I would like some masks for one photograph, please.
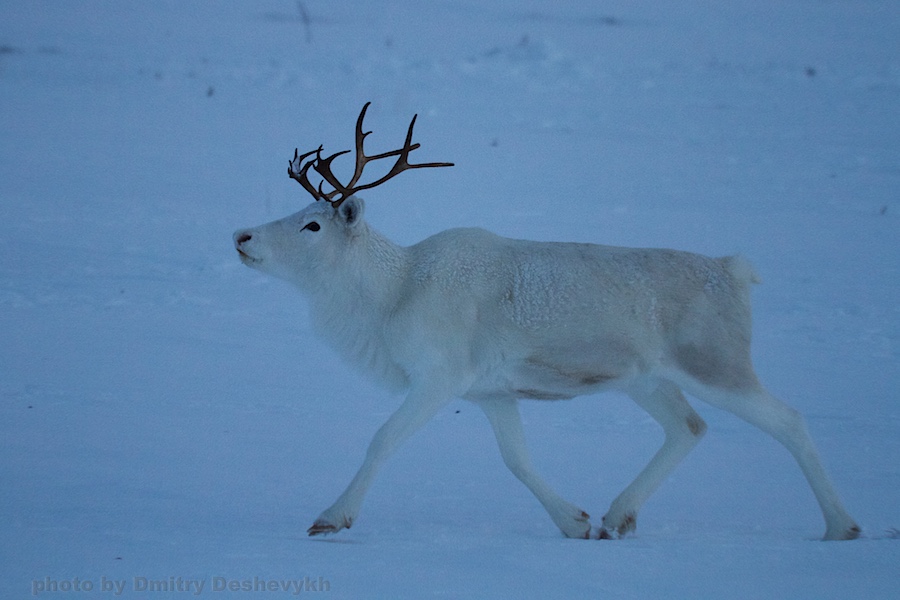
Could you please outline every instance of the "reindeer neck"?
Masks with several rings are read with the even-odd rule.
[[[358,239],[346,264],[350,268],[343,274],[342,281],[315,299],[312,313],[314,325],[328,342],[349,361],[359,365],[389,387],[399,389],[407,384],[406,375],[392,360],[383,339],[381,325],[396,306],[409,261],[407,250],[397,245],[373,230],[362,232],[366,239]]]
[[[328,302],[350,312],[354,319],[364,318],[368,315],[374,316],[381,311],[391,310],[408,268],[409,259],[407,251],[364,223],[365,229],[360,232],[349,250],[346,263],[346,270],[330,291]]]

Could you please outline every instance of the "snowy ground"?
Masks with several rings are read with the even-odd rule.
[[[900,4],[892,0],[804,0],[629,2],[267,0],[258,2],[149,0],[144,2],[36,0],[0,3],[0,209],[0,596],[82,598],[114,597],[102,586],[122,582],[125,597],[188,597],[187,579],[206,582],[200,597],[223,596],[222,582],[299,580],[329,597],[894,598],[900,588],[900,405],[900,53]],[[328,539],[308,539],[304,531],[350,480],[374,431],[400,400],[348,371],[308,330],[302,297],[238,263],[230,233],[294,212],[309,201],[284,170],[295,146],[351,147],[354,118],[368,99],[372,151],[395,147],[416,112],[420,160],[454,160],[456,168],[409,173],[366,195],[369,221],[397,242],[411,243],[447,227],[474,224],[508,236],[687,249],[717,255],[743,252],[766,280],[755,291],[755,362],[767,386],[802,411],[839,488],[867,537],[852,543],[817,543],[824,527],[811,493],[782,447],[729,415],[698,405],[711,428],[706,438],[641,512],[636,536],[616,543],[564,540],[528,491],[505,470],[480,410],[456,402],[401,450],[379,477],[354,528]],[[524,407],[535,463],[562,494],[598,517],[661,443],[660,429],[624,397],[610,395]],[[141,589],[150,580],[183,587],[167,595]],[[290,591],[233,593],[237,597],[289,597]]]

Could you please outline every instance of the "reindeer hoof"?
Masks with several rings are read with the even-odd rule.
[[[620,539],[636,529],[636,514],[632,512],[628,512],[624,516],[617,524],[605,516],[603,519],[603,524],[597,532],[595,539],[607,540]]]
[[[310,537],[319,535],[336,533],[341,530],[350,527],[353,522],[349,519],[345,519],[343,525],[339,526],[334,524],[327,520],[319,518],[307,531],[307,532]]]
[[[590,516],[582,510],[573,508],[569,514],[565,515],[565,519],[561,519],[555,520],[564,535],[569,538],[576,539],[590,539],[590,536],[592,528],[589,520]]]
[[[843,529],[837,530],[837,532],[833,532],[829,529],[823,539],[826,541],[841,541],[854,540],[859,538],[861,534],[861,530],[859,526],[854,523],[853,524]]]
[[[332,524],[316,522],[307,530],[308,536],[313,536],[325,534],[336,533],[338,530],[338,528]]]

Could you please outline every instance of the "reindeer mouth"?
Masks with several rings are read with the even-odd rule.
[[[249,255],[239,248],[236,249],[239,255],[241,261],[246,265],[251,266],[257,263],[261,262],[261,259],[256,258]]]

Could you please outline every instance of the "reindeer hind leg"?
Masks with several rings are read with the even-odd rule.
[[[807,480],[817,500],[826,522],[825,540],[845,540],[858,538],[861,530],[845,508],[824,467],[801,414],[765,390],[753,376],[753,385],[730,387],[714,387],[695,380],[685,382],[685,389],[698,398],[710,404],[728,411],[772,436],[788,450],[796,460]]]

